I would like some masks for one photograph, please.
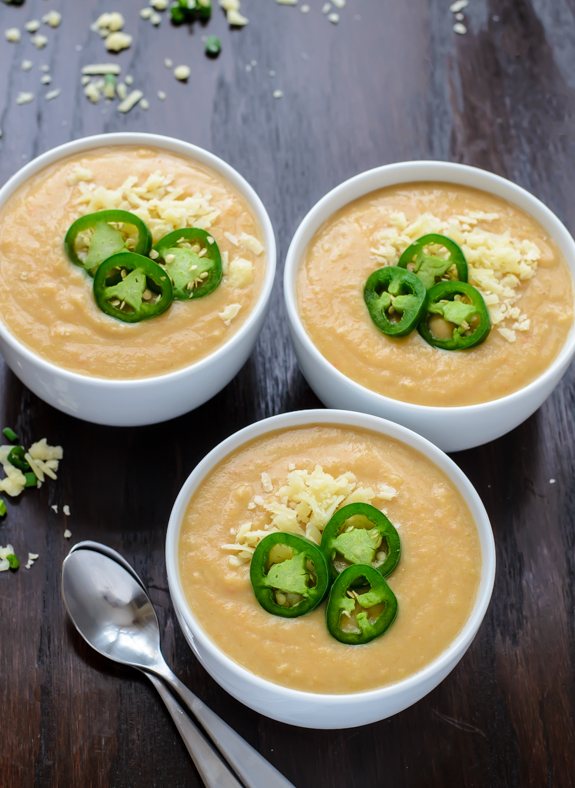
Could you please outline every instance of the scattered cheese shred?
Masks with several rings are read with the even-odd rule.
[[[240,0],[219,0],[219,4],[226,12],[226,16],[228,23],[232,26],[243,26],[248,23],[248,19],[241,14],[239,9],[241,5]]]
[[[72,187],[82,181],[88,182],[93,180],[93,172],[86,168],[80,166],[76,166],[68,175],[66,179],[68,184]]]
[[[271,478],[269,474],[265,472],[261,474],[261,478],[262,486],[265,492],[273,492],[273,487]]]
[[[59,26],[62,20],[62,16],[60,12],[53,10],[43,16],[42,21],[46,24],[53,28],[55,28]]]
[[[8,42],[14,43],[18,43],[21,39],[21,31],[17,28],[10,28],[5,31],[5,37]]]
[[[235,318],[241,309],[241,305],[236,303],[226,306],[222,312],[218,313],[219,316],[223,321],[226,325],[230,325],[231,321]]]
[[[118,52],[131,46],[133,40],[131,35],[121,32],[113,32],[105,39],[105,44],[108,51]]]
[[[236,258],[227,265],[226,273],[232,286],[241,288],[250,285],[253,281],[253,265],[250,261],[243,258]]]
[[[520,298],[520,285],[535,275],[541,255],[539,247],[531,240],[512,237],[509,231],[499,234],[482,228],[498,220],[500,214],[477,211],[467,211],[442,220],[427,211],[412,222],[408,222],[403,212],[392,213],[389,218],[390,226],[374,235],[372,253],[378,265],[395,265],[404,249],[423,235],[430,233],[444,234],[457,242],[463,250],[469,269],[469,282],[483,294],[493,326],[497,326],[510,319],[516,322],[512,328],[501,326],[506,330],[499,333],[510,342],[515,342],[515,331],[528,331],[530,324],[529,320],[515,304]]]
[[[376,493],[372,488],[358,485],[354,474],[348,471],[336,478],[323,471],[323,467],[317,464],[312,472],[295,468],[294,464],[290,463],[286,483],[266,499],[257,494],[247,505],[248,511],[254,513],[255,519],[242,523],[234,534],[235,538],[233,543],[221,545],[222,549],[237,554],[227,559],[231,566],[239,566],[248,562],[258,543],[268,534],[280,531],[307,537],[319,545],[324,527],[340,506],[358,502],[369,503],[376,499],[391,501],[398,493],[392,486],[381,483]],[[265,472],[260,475],[262,488],[265,493],[273,493],[273,485],[270,475]]]
[[[34,94],[30,92],[20,91],[17,96],[16,100],[16,104],[20,105],[29,103],[34,100]]]
[[[263,252],[264,248],[260,241],[255,237],[243,232],[239,239],[239,243],[247,249],[257,256]]]

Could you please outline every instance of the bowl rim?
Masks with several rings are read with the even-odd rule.
[[[69,156],[86,152],[98,148],[126,145],[145,145],[181,155],[210,168],[228,181],[244,198],[262,230],[266,255],[266,268],[263,285],[253,309],[237,332],[212,353],[196,362],[165,374],[139,378],[118,378],[112,379],[74,372],[45,359],[20,341],[0,318],[0,338],[8,344],[14,352],[25,357],[26,361],[48,373],[77,384],[89,382],[108,389],[131,388],[144,385],[151,386],[174,382],[193,371],[200,373],[207,366],[220,361],[223,356],[240,344],[267,308],[275,279],[277,250],[273,226],[264,204],[254,189],[238,171],[218,156],[196,145],[170,136],[145,132],[115,132],[97,134],[69,141],[50,149],[34,159],[12,175],[0,189],[0,210],[9,198],[29,179],[47,167]]]
[[[312,700],[323,705],[346,705],[387,699],[424,685],[445,670],[449,671],[453,660],[459,660],[468,648],[483,620],[490,602],[494,584],[496,564],[495,542],[489,518],[479,495],[463,471],[438,447],[412,430],[380,417],[358,412],[332,409],[311,409],[276,415],[250,425],[238,431],[220,443],[202,459],[184,482],[171,511],[166,536],[166,563],[169,591],[176,613],[181,616],[192,634],[192,639],[200,644],[211,664],[218,663],[253,690],[273,691],[276,698],[306,702]],[[474,605],[465,624],[457,636],[431,663],[405,679],[383,687],[358,693],[334,694],[314,693],[289,688],[260,677],[227,656],[210,638],[198,622],[186,600],[179,573],[178,546],[181,527],[189,501],[206,476],[224,459],[237,449],[263,435],[283,429],[321,424],[358,427],[396,439],[417,450],[442,470],[459,490],[470,510],[479,533],[482,555],[481,577]]]
[[[286,258],[283,279],[285,306],[290,327],[307,352],[325,375],[330,375],[357,395],[372,398],[372,402],[392,404],[413,415],[425,413],[429,418],[447,412],[470,416],[481,415],[487,410],[500,406],[510,406],[543,388],[568,365],[575,354],[575,320],[560,351],[548,367],[535,379],[518,390],[499,398],[475,404],[459,406],[436,406],[411,403],[389,397],[364,386],[335,368],[320,352],[305,329],[297,305],[297,274],[302,254],[314,235],[333,213],[357,199],[381,188],[406,183],[434,181],[470,187],[500,197],[515,205],[541,224],[560,247],[571,275],[574,305],[575,301],[575,241],[561,220],[540,200],[522,187],[503,177],[477,167],[453,162],[426,160],[409,160],[380,166],[360,173],[339,184],[322,197],[308,212],[299,225],[291,241]],[[372,182],[387,176],[391,178],[378,186]],[[366,186],[351,197],[345,197],[362,184]],[[298,248],[309,233],[309,238],[299,255]],[[435,175],[423,177],[419,174],[422,169]],[[327,217],[318,219],[326,208],[330,209]],[[570,256],[563,252],[563,246],[569,248]],[[479,183],[468,183],[475,178]]]

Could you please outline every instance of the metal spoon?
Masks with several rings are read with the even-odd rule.
[[[154,609],[141,583],[132,569],[128,570],[107,552],[111,549],[101,545],[98,550],[77,547],[64,560],[62,575],[62,585],[65,604],[75,626],[87,642],[100,653],[120,663],[133,666],[164,679],[180,697],[202,725],[208,735],[248,788],[295,788],[279,772],[181,683],[167,665],[160,651],[159,625]]]
[[[240,784],[222,759],[212,748],[169,691],[163,681],[154,675],[143,670],[142,671],[156,688],[173,720],[203,781],[208,788],[241,788]],[[75,544],[70,552],[82,549],[90,549],[108,556],[125,568],[134,578],[145,592],[145,587],[141,579],[127,561],[121,555],[111,548],[96,542],[86,541]]]

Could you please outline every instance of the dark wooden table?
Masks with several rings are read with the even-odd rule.
[[[252,713],[221,690],[192,657],[176,622],[165,582],[164,539],[170,508],[187,474],[218,441],[253,421],[285,411],[320,406],[300,374],[288,339],[279,276],[269,317],[254,354],[234,382],[200,410],[161,426],[122,430],[94,426],[65,416],[37,399],[3,366],[0,422],[14,426],[27,444],[43,436],[66,447],[59,480],[11,501],[0,529],[0,544],[12,542],[20,554],[40,553],[34,568],[0,575],[0,784],[2,788],[199,786],[199,778],[154,689],[133,670],[117,668],[87,648],[68,622],[60,594],[60,565],[71,544],[62,537],[67,525],[73,541],[98,539],[123,552],[145,579],[160,617],[165,656],[180,677],[300,788],[575,786],[574,580],[575,576],[573,371],[536,415],[498,442],[454,456],[481,494],[491,517],[497,545],[498,569],[492,603],[475,642],[453,673],[423,701],[395,717],[361,729],[316,732],[288,727]],[[448,0],[348,0],[337,26],[320,13],[324,0],[310,0],[310,14],[266,0],[244,0],[242,9],[251,20],[246,29],[230,31],[219,8],[205,31],[222,36],[223,52],[211,62],[202,53],[202,27],[172,29],[165,14],[159,30],[139,18],[140,3],[127,0],[27,0],[22,8],[0,5],[0,30],[59,9],[64,19],[57,31],[43,26],[49,45],[39,53],[24,35],[18,46],[0,39],[0,179],[2,183],[26,161],[60,143],[92,133],[131,130],[166,133],[206,147],[236,167],[260,193],[276,228],[281,262],[298,223],[314,202],[342,180],[373,166],[406,159],[434,158],[478,165],[512,179],[541,197],[575,232],[574,0],[470,0],[465,19],[467,35],[455,35]],[[117,59],[150,99],[149,111],[137,108],[125,117],[103,103],[92,106],[82,94],[80,66],[108,60],[102,42],[88,27],[101,11],[122,10],[135,43]],[[165,57],[193,67],[189,84],[179,84],[163,64]],[[53,80],[49,88],[40,88],[40,64],[49,64]],[[14,102],[20,90],[33,90],[36,100],[21,107]],[[49,89],[62,88],[59,98],[47,102],[40,97]],[[35,61],[28,74],[19,68],[23,57]]]

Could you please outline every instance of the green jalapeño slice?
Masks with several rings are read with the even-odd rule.
[[[83,268],[92,276],[103,261],[115,254],[125,251],[131,251],[144,256],[149,253],[152,243],[151,232],[141,219],[131,212],[122,210],[106,210],[89,214],[78,219],[72,224],[67,233],[64,242],[66,254],[72,263]]]
[[[452,281],[441,282],[429,289],[425,306],[425,314],[418,327],[419,333],[433,347],[452,351],[469,349],[483,342],[490,333],[491,325],[489,314],[483,298],[477,289],[466,283]]]
[[[288,533],[278,532],[266,536],[257,546],[252,557],[250,568],[250,579],[257,601],[268,612],[275,615],[288,618],[298,617],[312,611],[324,598],[329,586],[329,572],[325,555],[317,545],[307,539]]]
[[[364,290],[364,299],[371,318],[377,328],[388,336],[401,337],[410,333],[417,325],[423,312],[425,300],[425,288],[419,278],[411,271],[393,266],[387,266],[373,272],[365,283]]]
[[[450,273],[450,269],[455,269],[459,282],[468,282],[468,266],[463,252],[457,243],[448,237],[440,234],[432,233],[423,236],[408,247],[402,254],[398,262],[398,267],[411,269],[420,279],[427,290]],[[431,254],[426,248],[433,245],[445,248],[450,253],[448,258],[441,257]]]
[[[169,307],[173,299],[171,282],[165,270],[150,259],[134,253],[124,252],[110,257],[101,264],[95,273],[93,289],[96,303],[103,312],[124,322],[133,323],[159,315]]]
[[[333,580],[349,565],[358,564],[365,564],[373,567],[384,577],[388,576],[396,567],[400,559],[401,549],[399,534],[393,525],[383,513],[368,503],[354,503],[343,507],[335,512],[323,531],[321,547],[327,558],[331,576]]]
[[[331,589],[327,605],[326,617],[328,630],[332,636],[341,642],[350,645],[358,645],[367,643],[384,634],[396,618],[398,607],[397,599],[386,581],[377,570],[368,565],[357,564],[347,567],[337,578]],[[359,585],[360,589],[354,590]]]
[[[185,228],[169,233],[154,245],[153,252],[158,253],[157,261],[164,266],[172,281],[174,298],[182,300],[196,299],[211,293],[220,283],[222,276],[221,256],[218,245],[210,233],[198,228]]]

